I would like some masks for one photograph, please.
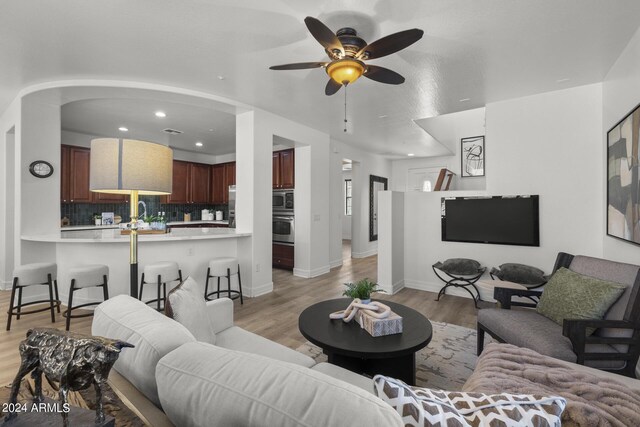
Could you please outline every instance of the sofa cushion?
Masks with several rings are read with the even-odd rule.
[[[313,359],[303,354],[277,343],[255,334],[236,326],[233,326],[217,334],[216,341],[216,345],[227,349],[256,354],[287,362],[307,367],[312,367],[315,363]]]
[[[540,285],[546,282],[547,279],[543,271],[535,267],[516,263],[507,263],[500,265],[499,269],[492,269],[491,273],[499,278],[499,279],[516,283],[527,285]]]
[[[603,319],[607,311],[623,293],[626,288],[622,285],[579,274],[565,268],[559,268],[553,275],[546,285],[536,309],[539,313],[561,325],[564,319]],[[596,329],[589,329],[586,334],[590,335]]]
[[[280,427],[297,426],[403,426],[400,417],[392,408],[373,395],[355,386],[301,366],[272,359],[258,355],[234,351],[204,343],[197,342],[186,344],[167,355],[158,364],[156,374],[161,402],[166,414],[176,426],[276,426]]]
[[[519,310],[495,309],[480,309],[478,313],[478,322],[496,335],[503,341],[520,347],[524,347],[555,358],[575,363],[577,358],[572,348],[571,341],[563,335],[561,326],[531,309]],[[603,369],[622,369],[625,365],[625,361],[587,360],[586,365]],[[589,352],[612,353],[618,352],[615,348],[607,344],[588,344],[585,349]]]
[[[566,400],[558,396],[550,396],[502,393],[496,394],[453,392],[410,386],[399,380],[376,374],[374,381],[376,394],[393,407],[402,416],[405,426],[425,427],[438,426],[459,426],[463,427],[480,426],[561,426],[561,415],[566,405]]]
[[[360,388],[368,392],[373,394],[374,392],[372,379],[358,374],[336,365],[324,362],[314,365],[311,369],[313,370],[343,381]]]
[[[92,334],[125,341],[135,345],[135,348],[122,352],[114,365],[115,369],[156,405],[160,405],[155,378],[155,371],[158,361],[168,353],[185,343],[196,341],[195,337],[183,326],[136,299],[126,295],[118,295],[107,300],[96,307],[92,324]]]
[[[482,270],[481,265],[479,262],[472,259],[460,258],[451,258],[453,259],[448,259],[443,262],[438,262],[432,266],[449,274],[465,276],[466,275],[476,275]]]
[[[207,342],[212,344],[216,344],[216,337],[208,314],[205,300],[198,284],[193,278],[188,277],[169,293],[167,297],[168,300],[165,309],[166,314],[187,328],[194,336],[198,341]]]

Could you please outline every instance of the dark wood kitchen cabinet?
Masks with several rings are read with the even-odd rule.
[[[295,188],[295,150],[293,149],[284,150],[273,152],[272,163],[273,161],[273,173],[272,171],[273,185],[273,189],[291,189]]]
[[[294,246],[282,244],[274,243],[272,245],[272,267],[284,269],[293,270],[294,266]]]
[[[90,149],[82,147],[69,146],[68,150],[69,160],[67,173],[69,174],[67,178],[69,187],[69,202],[78,203],[91,203],[93,200],[92,193],[90,190]]]
[[[236,162],[230,162],[215,165],[211,165],[210,174],[211,179],[210,184],[210,202],[216,204],[228,204],[228,186],[236,184]]]
[[[65,145],[61,145],[61,202],[66,203],[121,203],[128,202],[128,195],[101,193],[95,193],[90,191],[90,149],[83,147]]]
[[[202,204],[210,203],[210,165],[204,164],[175,160],[174,159],[173,164],[172,191],[171,195],[163,196],[162,203],[179,204],[199,203]]]

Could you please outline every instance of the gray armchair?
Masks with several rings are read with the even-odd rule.
[[[478,332],[477,353],[482,354],[485,333],[489,333],[496,340],[528,348],[551,357],[629,376],[634,376],[640,352],[640,266],[584,256],[577,256],[560,252],[557,257],[553,272],[563,267],[580,274],[625,285],[627,288],[619,299],[609,310],[604,319],[565,319],[562,326],[530,309],[519,309],[511,310],[512,307],[522,307],[535,308],[536,303],[519,303],[510,301],[513,296],[532,297],[539,297],[543,291],[495,288],[494,296],[501,308],[479,309],[477,326]],[[587,336],[586,329],[598,328],[593,335]]]

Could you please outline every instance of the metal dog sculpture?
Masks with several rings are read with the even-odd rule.
[[[42,393],[42,377],[43,373],[52,387],[58,391],[61,408],[66,407],[68,391],[76,391],[86,389],[93,383],[96,391],[96,424],[101,424],[105,419],[102,402],[102,389],[112,367],[118,358],[122,348],[135,346],[122,341],[67,332],[49,328],[35,328],[28,331],[25,340],[20,343],[19,349],[21,357],[21,365],[11,387],[10,403],[15,404],[22,379],[30,372],[35,384],[34,403],[38,404],[44,401]],[[66,411],[62,411],[63,425],[68,427],[68,415]],[[15,412],[8,415],[7,420],[11,419],[16,416]]]

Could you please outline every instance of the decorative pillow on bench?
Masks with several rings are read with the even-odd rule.
[[[545,276],[543,271],[535,267],[516,263],[506,263],[499,266],[500,269],[492,268],[490,274],[497,277],[501,280],[527,285],[542,285],[549,279]]]
[[[490,395],[479,393],[450,392],[409,386],[402,381],[377,374],[374,378],[374,390],[376,395],[393,407],[401,416],[405,426],[458,426],[462,427],[481,426],[501,427],[548,426],[561,426],[561,415],[566,405],[566,400],[559,396],[548,397],[533,395],[498,394]]]
[[[546,285],[536,309],[538,313],[561,325],[564,319],[603,319],[608,310],[620,297],[624,293],[626,286],[598,279],[576,273],[563,267],[556,271]],[[593,328],[587,328],[587,335],[591,335],[596,329]]]
[[[443,262],[438,262],[432,266],[449,274],[460,275],[475,275],[482,271],[481,264],[477,261],[472,259],[460,258],[451,258],[453,259],[448,259]]]
[[[206,304],[204,297],[197,282],[192,277],[188,277],[172,290],[168,293],[165,303],[165,314],[185,326],[194,336],[199,341],[215,344],[216,338],[207,313]]]

